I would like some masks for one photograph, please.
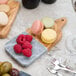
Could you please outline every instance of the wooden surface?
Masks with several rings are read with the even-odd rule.
[[[8,24],[5,26],[0,26],[0,38],[6,38],[11,28],[16,16],[19,9],[19,5],[20,5],[18,1],[10,0],[8,2],[9,7],[10,5],[10,10],[7,14],[9,18]]]
[[[57,38],[55,42],[51,44],[46,44],[43,42],[42,41],[40,36],[34,36],[32,33],[30,28],[26,30],[28,33],[29,33],[39,41],[41,42],[39,43],[41,43],[46,47],[48,48],[48,51],[60,41],[62,37],[62,32],[61,31],[63,27],[64,27],[67,22],[67,19],[63,17],[64,18],[62,18],[55,20],[55,23],[54,27],[51,28],[54,29],[57,33]]]

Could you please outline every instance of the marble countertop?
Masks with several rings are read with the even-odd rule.
[[[45,54],[37,60],[31,65],[28,67],[22,67],[19,65],[9,56],[7,54],[5,51],[4,47],[6,42],[7,42],[17,35],[21,33],[22,32],[24,32],[26,28],[30,27],[34,20],[43,18],[44,16],[48,16],[53,18],[55,19],[63,17],[67,17],[67,21],[68,20],[66,25],[63,30],[63,37],[61,41],[53,48],[51,49],[50,54],[51,58],[54,57],[54,58],[59,59],[62,63],[71,67],[75,70],[76,70],[76,56],[75,54],[71,54],[69,51],[69,50],[66,49],[66,39],[70,37],[71,34],[72,36],[76,34],[76,14],[73,9],[71,2],[71,0],[57,0],[57,2],[51,5],[47,5],[41,2],[39,6],[38,7],[38,8],[31,10],[26,9],[21,5],[20,9],[15,21],[9,34],[7,38],[5,39],[0,39],[0,61],[9,61],[14,65],[12,66],[18,68],[18,69],[26,72],[32,75],[33,76],[56,76],[50,73],[49,72],[46,68],[49,63],[48,61],[50,58],[47,54]],[[62,72],[63,76],[72,76],[72,74],[68,73],[67,74],[64,72]],[[20,2],[22,1],[20,0],[19,0]]]

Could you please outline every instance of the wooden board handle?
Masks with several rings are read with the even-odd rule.
[[[64,17],[61,18],[56,20],[55,21],[58,27],[57,29],[60,30],[64,27],[67,22],[67,19]]]

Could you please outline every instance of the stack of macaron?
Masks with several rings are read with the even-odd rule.
[[[55,22],[52,18],[46,17],[44,17],[44,18],[40,20],[36,20],[32,25],[31,30],[32,34],[38,37],[38,36],[41,37],[42,42],[47,43],[45,44],[49,44],[55,42],[56,38],[57,38],[57,34],[55,30],[53,28],[55,24]]]
[[[0,0],[0,26],[6,26],[7,25],[9,20],[8,15],[9,10],[10,12],[10,6],[8,5],[8,1],[10,0]]]
[[[18,36],[16,40],[17,45],[16,43],[13,48],[15,53],[20,54],[22,54],[27,57],[31,57],[32,53],[31,49],[32,51],[32,44],[31,44],[33,37],[30,35],[26,35],[22,34]]]

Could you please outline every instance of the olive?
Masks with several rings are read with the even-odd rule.
[[[2,62],[0,62],[0,67],[2,64]]]
[[[2,63],[2,65],[0,67],[0,73],[3,74],[9,72],[12,68],[12,64],[8,62],[6,62]]]
[[[10,74],[6,73],[1,76],[12,76]]]
[[[0,67],[2,64],[2,62],[0,62]],[[1,76],[1,71],[0,74]]]

